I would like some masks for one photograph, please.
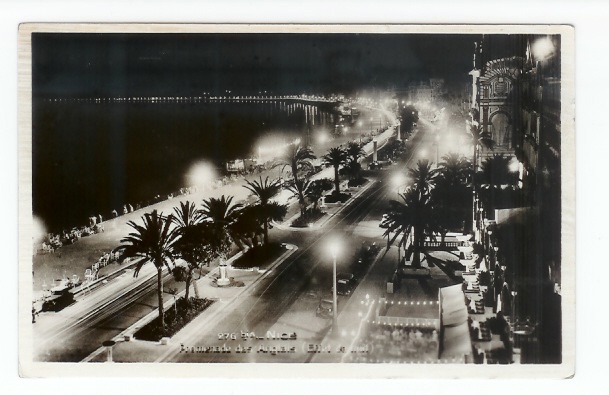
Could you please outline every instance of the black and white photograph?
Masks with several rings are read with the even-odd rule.
[[[382,25],[87,25],[21,24],[19,33],[20,67],[20,231],[29,245],[20,245],[20,365],[24,376],[80,375],[94,372],[111,376],[152,362],[162,376],[166,367],[181,366],[188,376],[206,376],[215,369],[278,365],[288,369],[329,369],[385,375],[432,377],[439,369],[475,377],[525,377],[536,371],[542,377],[566,378],[574,372],[575,326],[573,28],[565,25],[466,26]]]

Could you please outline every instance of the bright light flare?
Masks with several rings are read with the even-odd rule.
[[[422,158],[426,158],[428,153],[426,149],[421,149],[419,153],[419,156]]]
[[[32,223],[32,238],[34,243],[41,242],[43,241],[47,233],[47,230],[43,220],[36,216],[33,216]]]
[[[394,187],[399,187],[405,184],[407,180],[407,179],[404,175],[400,173],[397,173],[393,175],[391,179],[391,182]]]
[[[212,165],[204,161],[200,161],[192,165],[188,172],[186,176],[187,186],[203,186],[208,185],[213,182],[216,178],[216,171]]]
[[[515,173],[519,171],[520,165],[519,167],[519,162],[516,158],[512,158],[509,163],[508,168],[510,172]]]
[[[334,259],[341,253],[342,248],[342,244],[338,238],[331,238],[327,245],[327,248],[331,255]]]
[[[551,39],[549,37],[541,38],[534,42],[531,48],[535,60],[540,61],[545,59],[554,53],[554,46]]]

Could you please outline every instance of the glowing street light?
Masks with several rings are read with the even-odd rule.
[[[396,173],[392,176],[391,181],[392,185],[397,189],[398,196],[400,191],[400,187],[406,184],[408,180],[407,176],[406,178],[402,173]]]
[[[532,53],[536,61],[543,61],[554,53],[554,45],[552,41],[549,37],[545,37],[539,39],[533,43],[532,48],[531,46]]]
[[[199,161],[192,165],[188,172],[186,176],[187,186],[201,186],[210,185],[216,178],[216,173],[214,167],[210,164],[203,161]]]

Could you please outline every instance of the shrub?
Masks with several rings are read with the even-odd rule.
[[[339,201],[343,203],[347,201],[350,197],[352,195],[345,193],[341,193],[337,195],[334,191],[332,194],[326,195],[325,200],[326,203],[335,203]]]
[[[165,332],[163,333],[159,317],[157,317],[134,334],[135,338],[142,340],[157,341],[166,336],[171,337],[195,318],[214,302],[208,299],[191,298],[187,301],[182,297],[177,300],[176,303],[166,310],[165,315]]]
[[[291,226],[296,227],[306,227],[310,224],[315,222],[325,215],[325,214],[321,209],[317,208],[310,208],[305,211],[305,214],[300,216],[292,222]]]

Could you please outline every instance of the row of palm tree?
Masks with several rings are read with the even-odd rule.
[[[470,172],[469,161],[460,155],[451,153],[444,156],[438,168],[433,168],[433,164],[426,160],[420,160],[415,167],[408,170],[412,185],[403,193],[399,194],[399,199],[389,201],[389,211],[386,216],[384,225],[386,229],[384,236],[388,238],[388,244],[392,245],[397,241],[398,248],[405,249],[410,246],[413,255],[412,264],[415,268],[420,266],[420,255],[423,251],[425,238],[435,238],[435,234],[440,234],[443,240],[448,231],[456,227],[463,214],[467,212]]]
[[[206,198],[199,209],[194,202],[181,202],[169,216],[155,210],[143,215],[141,225],[131,220],[127,223],[133,230],[121,240],[121,245],[115,250],[121,253],[121,259],[136,259],[134,276],[138,276],[142,268],[148,263],[153,264],[157,271],[157,287],[159,319],[164,333],[165,327],[163,300],[163,269],[167,268],[178,280],[186,282],[185,299],[188,304],[190,287],[196,272],[218,258],[225,259],[234,243],[240,248],[259,246],[258,238],[262,237],[264,246],[269,243],[269,230],[273,221],[281,221],[287,213],[287,206],[272,200],[281,191],[281,181],[260,178],[259,180],[247,181],[245,187],[255,196],[256,202],[250,206],[232,202],[234,197]],[[310,149],[296,146],[286,155],[279,164],[290,168],[292,175],[291,190],[297,197],[302,210],[306,210],[306,199],[311,200],[316,205],[318,200],[328,188],[328,180],[318,180],[312,181],[308,178],[309,170],[313,168],[314,154]],[[359,172],[359,158],[364,155],[360,146],[350,144],[346,150],[340,147],[330,149],[324,157],[324,163],[335,167],[335,191],[339,194],[339,166],[350,164],[353,173]],[[177,259],[182,259],[186,263],[185,267],[172,267]],[[199,292],[195,280],[194,285],[195,296],[199,298]]]
[[[310,201],[316,208],[318,200],[328,188],[326,180],[311,180],[310,175],[314,167],[312,162],[317,158],[310,148],[297,145],[293,145],[278,161],[276,166],[282,166],[282,171],[289,167],[292,178],[287,185],[287,188],[298,201],[300,208],[300,214],[304,216]],[[350,180],[355,181],[359,179],[361,171],[360,159],[366,155],[360,144],[353,142],[349,142],[346,148],[340,146],[331,148],[328,151],[322,158],[324,165],[333,167],[334,171],[334,194],[340,194],[340,171],[341,167],[346,167]]]
[[[253,193],[256,198],[256,204],[245,206],[239,203],[233,203],[233,197],[225,197],[204,199],[199,209],[194,202],[181,202],[169,216],[155,210],[143,215],[141,225],[131,220],[127,223],[133,230],[121,240],[121,245],[115,250],[121,252],[121,259],[136,259],[134,276],[138,276],[142,268],[148,263],[154,264],[157,271],[157,287],[159,319],[164,333],[165,327],[163,300],[163,269],[167,268],[177,280],[186,282],[185,299],[188,304],[190,288],[195,272],[218,258],[225,259],[234,243],[241,247],[245,244],[252,246],[258,245],[257,239],[262,236],[264,245],[269,243],[268,230],[272,221],[281,221],[287,213],[287,207],[271,200],[280,190],[279,180],[270,181],[268,177],[264,180],[260,177],[260,181],[247,181],[244,187]],[[181,259],[186,263],[186,267],[172,267],[177,259]],[[199,297],[197,285],[194,281],[195,296]]]
[[[441,235],[443,243],[447,232],[451,230],[464,229],[464,222],[470,209],[472,190],[476,184],[484,186],[492,192],[500,185],[513,184],[517,181],[516,175],[509,170],[510,158],[502,155],[495,155],[486,159],[482,166],[482,170],[474,177],[470,160],[454,152],[443,156],[442,161],[435,170],[429,161],[420,160],[415,167],[407,170],[413,185],[400,195],[399,199],[390,201],[385,223],[386,230],[384,236],[388,238],[389,246],[397,241],[398,248],[406,248],[409,244],[413,254],[412,266],[420,266],[420,255],[423,251],[425,238],[434,239],[437,234]]]

